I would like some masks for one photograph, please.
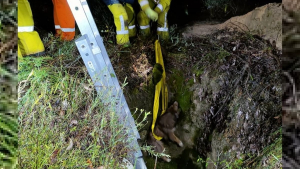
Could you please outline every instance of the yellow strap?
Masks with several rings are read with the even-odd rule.
[[[155,93],[153,109],[153,120],[151,128],[152,130],[153,135],[156,140],[161,140],[162,138],[163,137],[156,136],[154,132],[154,129],[157,118],[159,108],[160,92],[162,92],[162,111],[161,115],[164,114],[167,108],[168,98],[168,91],[166,83],[166,77],[163,59],[161,49],[160,44],[158,40],[156,40],[155,43],[155,49],[156,63],[158,63],[162,65],[163,71],[162,78],[157,84],[155,87]]]

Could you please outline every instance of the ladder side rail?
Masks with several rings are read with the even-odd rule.
[[[80,0],[81,4],[77,3],[73,5],[73,9],[78,16],[75,16],[76,21],[82,23],[79,25],[78,23],[78,26],[82,34],[87,34],[90,40],[92,45],[93,51],[97,58],[102,58],[103,58],[104,61],[102,62],[102,59],[101,59],[101,63],[107,63],[106,64],[109,74],[108,76],[111,76],[112,82],[109,79],[109,84],[113,83],[116,88],[117,92],[119,92],[121,97],[119,106],[120,105],[125,108],[125,113],[128,117],[127,121],[129,121],[131,127],[137,139],[140,139],[140,136],[134,122],[134,120],[129,109],[125,98],[121,88],[120,86],[112,65],[109,58],[105,47],[103,42],[103,38],[101,37],[94,20],[90,10],[86,1],[87,0]],[[87,20],[83,20],[82,17],[85,13]],[[90,27],[88,28],[86,27],[89,23]],[[80,18],[79,21],[77,21],[77,18]],[[77,11],[76,7],[78,7]]]
[[[132,162],[136,164],[136,169],[142,168],[146,168],[145,164],[142,158],[142,154],[138,145],[137,139],[141,138],[138,132],[133,118],[131,114],[125,98],[109,58],[105,47],[103,43],[103,40],[99,33],[87,3],[86,0],[74,0],[68,0],[69,5],[74,16],[76,20],[78,26],[82,34],[84,35],[82,39],[80,37],[76,42],[77,48],[79,50],[87,68],[92,67],[97,68],[97,72],[103,71],[101,75],[96,74],[93,69],[88,70],[91,77],[95,85],[97,92],[99,93],[103,91],[102,89],[107,92],[112,91],[111,95],[117,97],[116,99],[119,100],[117,108],[119,114],[126,118],[127,126],[134,135],[136,139],[131,142],[129,146],[136,148],[137,152],[132,152],[133,156]],[[82,44],[86,45],[88,49],[86,50],[90,49],[88,56],[91,57],[84,57],[86,53],[82,49]],[[102,81],[103,82],[99,82],[97,78],[99,75]]]

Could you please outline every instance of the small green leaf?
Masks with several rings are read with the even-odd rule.
[[[109,74],[112,76],[110,77],[116,77],[113,73]]]

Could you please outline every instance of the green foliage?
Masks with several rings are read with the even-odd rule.
[[[218,60],[222,62],[223,62],[224,59],[228,56],[230,56],[230,53],[224,49],[223,48],[219,48],[218,54],[217,57],[218,55]]]
[[[216,8],[223,8],[225,11],[225,7],[233,0],[204,0],[204,3],[207,9]]]
[[[136,151],[129,146],[133,139],[129,134],[129,130],[125,126],[126,118],[120,122],[116,113],[115,100],[110,97],[110,92],[103,94],[97,94],[86,69],[83,64],[74,57],[76,50],[74,42],[62,42],[49,35],[44,41],[46,49],[49,56],[41,57],[26,57],[19,62],[19,102],[18,106],[20,126],[19,139],[19,157],[18,168],[88,168],[104,166],[107,168],[122,168],[122,160],[131,151]],[[137,124],[138,128],[143,126],[148,113],[142,110],[137,114],[144,116],[142,121]]]
[[[1,1],[0,4],[0,39],[3,40],[7,40],[12,37],[10,35],[16,32],[11,31],[11,25],[16,26],[17,26],[17,21],[16,23],[17,17],[17,1],[15,0],[11,0],[13,1]],[[6,25],[2,23],[7,23],[7,21],[11,24],[6,24]]]
[[[235,14],[237,11],[238,6],[235,4],[234,0],[204,0],[204,4],[206,8],[210,11],[210,16],[213,18],[223,18],[230,13]]]
[[[17,81],[16,74],[11,70],[16,69],[15,65],[17,56],[16,55],[16,46],[18,45],[13,45],[8,42],[15,35],[15,31],[11,31],[17,29],[17,25],[15,21],[17,17],[17,0],[11,1],[0,1],[0,39],[1,43],[0,48],[5,44],[9,44],[7,49],[7,50],[11,50],[10,54],[5,50],[1,50],[0,67],[0,168],[6,169],[15,168],[17,164],[18,134],[18,114],[16,110],[17,104],[17,90],[16,92]]]
[[[256,168],[261,168],[263,167],[269,169],[275,168],[275,166],[279,166],[280,163],[281,165],[282,157],[282,128],[279,129],[270,135],[274,136],[274,137],[279,135],[279,137],[274,140],[271,144],[263,149],[261,155],[253,159],[258,162],[256,162]],[[263,163],[267,163],[268,166],[263,166]]]
[[[180,107],[183,112],[184,112],[188,111],[191,105],[191,97],[192,93],[189,89],[192,83],[192,81],[186,81],[186,79],[184,79],[183,73],[177,70],[172,70],[173,72],[173,74],[169,74],[170,80],[168,81],[173,82],[173,84],[169,84],[171,91],[173,91],[175,94],[175,100],[178,101]]]
[[[206,167],[210,164],[212,164],[215,168],[219,168],[221,166],[224,168],[232,169],[251,168],[266,168],[270,169],[275,168],[281,164],[282,154],[282,139],[281,132],[282,134],[282,130],[281,128],[279,129],[270,135],[276,136],[279,135],[280,137],[275,139],[272,144],[266,147],[261,151],[260,155],[254,155],[249,153],[247,154],[240,154],[241,158],[235,158],[228,160],[223,160],[217,159],[215,162],[214,160],[210,158],[204,159],[200,157],[199,156],[196,162],[201,163],[206,165]]]
[[[205,165],[207,168],[209,164],[211,164],[216,168],[220,168],[218,167],[222,168],[231,169],[238,169],[242,168],[242,167],[244,160],[243,158],[237,159],[233,159],[229,161],[228,160],[216,161],[211,160],[213,159],[207,158],[206,160],[200,157],[198,157],[197,162],[200,163],[205,164]],[[224,166],[222,167],[219,166]]]
[[[16,96],[14,89],[16,85],[16,80],[13,75],[8,72],[0,67],[0,82],[1,80],[0,87],[0,129],[1,133],[0,136],[0,168],[15,168],[17,161],[18,135],[18,124],[16,110],[17,103]]]
[[[154,151],[154,147],[152,146],[144,145],[146,146],[141,147],[141,150],[146,151],[148,153],[152,156],[154,156],[158,158],[164,157],[171,158],[170,155],[163,153],[165,152],[159,153],[158,153]]]

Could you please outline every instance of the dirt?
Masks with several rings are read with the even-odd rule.
[[[170,104],[177,99],[182,110],[176,132],[185,145],[183,149],[165,140],[165,146],[172,159],[180,159],[185,151],[189,157],[190,164],[196,168],[204,167],[198,161],[199,156],[204,159],[209,158],[215,161],[220,160],[235,160],[242,157],[250,162],[243,165],[251,166],[260,165],[251,161],[253,157],[262,158],[257,154],[277,139],[279,135],[272,135],[281,125],[281,99],[281,83],[275,79],[280,78],[281,58],[281,51],[276,49],[271,43],[257,36],[246,33],[239,33],[229,30],[219,30],[215,33],[201,37],[194,37],[177,44],[168,44],[166,48],[169,54],[164,57],[167,75],[167,81],[170,93]],[[148,111],[152,111],[154,88],[152,81],[152,68],[154,64],[154,38],[141,45],[142,41],[137,40],[132,47],[123,50],[127,52],[119,52],[113,50],[109,52],[120,82],[128,76],[128,86],[125,93],[128,103],[131,109],[139,108]],[[144,141],[152,119],[150,115],[148,125],[139,133]],[[178,168],[180,164],[173,161],[170,165],[164,164],[159,160],[159,165],[168,166],[172,168]],[[187,149],[197,150],[197,153],[187,152]],[[224,154],[217,159],[218,152]],[[251,158],[244,154],[251,154]]]
[[[17,9],[16,0],[12,1],[1,1],[0,4],[0,65],[0,126],[1,136],[0,143],[0,168],[15,168],[17,163],[18,151],[18,114],[16,110],[17,106],[18,106],[17,101],[18,94],[17,91],[17,85],[18,81],[17,77],[18,69],[17,65],[18,61],[17,54],[17,20],[16,13]]]
[[[281,13],[282,5],[275,3],[271,3],[264,6],[259,7],[248,13],[242,16],[237,16],[230,19],[223,23],[218,23],[210,22],[208,23],[200,22],[186,28],[186,30],[181,34],[185,37],[190,37],[208,35],[214,33],[219,30],[224,29],[231,29],[232,31],[237,30],[243,32],[247,32],[258,35],[263,38],[270,41],[271,43],[275,43],[277,48],[280,50],[282,49],[282,32],[281,25],[282,27],[281,19],[277,19],[282,17]],[[238,29],[232,29],[236,27]]]
[[[249,168],[263,166],[259,161],[270,161],[269,157],[263,160],[264,149],[274,143],[276,139],[280,138],[280,133],[276,132],[281,128],[281,96],[283,92],[280,81],[281,67],[281,30],[278,26],[281,8],[280,4],[269,4],[243,16],[233,18],[222,24],[214,22],[196,24],[183,33],[184,38],[180,37],[178,44],[170,43],[162,44],[168,54],[164,54],[169,91],[169,104],[178,101],[182,112],[175,133],[183,141],[184,147],[180,148],[171,142],[164,140],[165,147],[172,158],[172,163],[166,163],[158,159],[157,168],[205,168],[205,160],[209,168],[213,168],[213,166],[224,167],[223,161],[234,162],[243,159],[239,166]],[[108,39],[104,39],[107,50],[120,83],[128,83],[124,89],[125,96],[132,113],[137,108],[152,111],[154,92],[154,86],[152,82],[152,70],[155,63],[154,48],[155,37],[145,40],[139,38],[133,39],[130,48],[121,48],[117,46]],[[144,142],[153,118],[149,115],[148,124],[139,132]],[[155,160],[151,157],[145,157],[148,168],[152,168]],[[85,134],[73,133],[73,138],[82,139]],[[81,133],[87,133],[91,129],[85,128]],[[140,114],[134,114],[137,121]],[[236,27],[231,27],[237,23],[241,24]],[[115,38],[112,32],[109,38]]]
[[[280,44],[269,41],[276,36],[277,43],[282,35],[275,30],[268,36],[263,36],[264,32],[254,33],[264,27],[263,23],[271,16],[268,12],[274,13],[273,9],[282,8],[277,4],[269,4],[243,16],[232,19],[222,24],[200,23],[191,27],[194,30],[184,32],[184,37],[177,43],[166,43],[162,45],[166,50],[168,54],[164,54],[164,59],[169,90],[169,104],[177,100],[182,111],[175,134],[183,141],[184,147],[180,148],[170,141],[164,141],[167,152],[172,158],[172,163],[165,163],[159,158],[157,168],[182,168],[180,161],[184,158],[187,165],[191,168],[203,168],[206,160],[209,169],[215,166],[224,167],[224,160],[245,167],[258,167],[264,165],[259,161],[266,157],[270,158],[264,150],[275,142],[281,136],[277,132],[281,125],[281,96],[282,92],[280,80],[281,56]],[[130,48],[120,48],[105,40],[105,44],[120,83],[126,80],[127,84],[124,91],[129,107],[133,111],[137,108],[152,112],[154,92],[154,86],[152,82],[152,70],[155,63],[154,44],[155,37],[145,40],[138,38],[134,39]],[[152,121],[152,116],[149,116],[147,125],[139,132],[144,143]],[[240,21],[253,31],[248,31],[244,29],[223,26],[227,24]],[[147,166],[151,168],[155,160],[151,157],[145,157]],[[267,32],[274,27],[268,27],[262,31]],[[265,162],[273,160],[261,160]],[[133,116],[138,117],[139,113]],[[280,22],[276,22],[275,27]],[[259,28],[254,26],[259,24]]]
[[[283,60],[282,64],[283,78],[282,76],[283,86],[282,108],[283,110],[283,148],[283,168],[300,168],[299,150],[298,152],[300,140],[296,133],[299,133],[299,123],[300,119],[299,114],[299,102],[297,98],[299,89],[299,69],[300,65],[299,50],[299,46],[300,40],[299,41],[300,30],[299,23],[300,13],[299,15],[300,2],[297,0],[284,0],[283,3],[283,43]]]

